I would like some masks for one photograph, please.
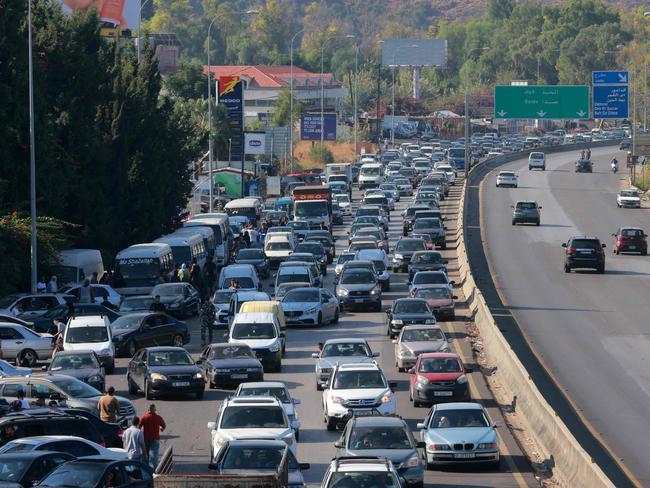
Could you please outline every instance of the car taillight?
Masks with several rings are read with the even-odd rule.
[[[576,252],[576,248],[572,247],[569,247],[567,252],[570,254],[574,254]]]
[[[596,253],[603,254],[604,252],[601,246],[600,248],[596,248],[595,251]]]
[[[106,446],[105,440],[104,442],[103,440],[98,443],[98,444],[103,447],[107,447]]]

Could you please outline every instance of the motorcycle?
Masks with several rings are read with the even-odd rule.
[[[611,170],[613,174],[617,173],[618,169],[618,165],[614,163],[611,164]]]

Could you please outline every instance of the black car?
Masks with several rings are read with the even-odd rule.
[[[406,272],[411,259],[415,252],[427,250],[425,240],[418,238],[401,238],[397,243],[393,251],[393,256],[392,269],[394,273],[401,271]]]
[[[144,392],[146,399],[151,400],[155,395],[174,393],[194,393],[199,400],[203,398],[205,382],[201,369],[194,361],[187,351],[181,347],[150,347],[138,351],[129,363],[127,373],[127,386],[130,394],[136,394],[139,389]]]
[[[263,366],[250,347],[246,344],[226,343],[218,343],[209,345],[205,348],[197,362],[202,369],[210,388],[215,388],[223,386],[238,386],[241,382],[263,381]]]
[[[160,295],[161,303],[165,305],[166,311],[170,314],[182,318],[199,314],[200,306],[200,296],[197,290],[189,283],[166,283],[156,285],[151,292],[152,296]]]
[[[575,172],[585,172],[592,173],[593,171],[593,166],[591,161],[586,159],[579,159],[575,164]]]
[[[436,322],[433,312],[428,305],[426,300],[418,298],[402,298],[395,301],[391,310],[386,310],[387,318],[387,335],[391,338],[396,337],[405,325],[418,324],[435,324]]]
[[[369,305],[374,311],[381,311],[382,295],[381,286],[375,273],[367,269],[351,268],[346,266],[341,273],[336,289],[336,293],[339,300],[340,310],[360,305],[365,306]]]
[[[31,488],[48,474],[60,465],[68,461],[76,459],[75,457],[69,454],[61,452],[43,451],[39,451],[7,453],[0,455],[0,486],[8,488]]]
[[[441,220],[437,218],[426,218],[424,219],[416,219],[412,228],[414,234],[421,234],[430,235],[433,243],[442,249],[446,249],[446,227],[443,225]]]
[[[329,231],[325,230],[310,230],[307,234],[304,240],[307,241],[317,241],[321,243],[325,249],[327,254],[329,263],[331,263],[336,256],[335,245],[335,239]]]
[[[436,251],[428,250],[426,251],[418,251],[414,253],[408,265],[409,281],[410,282],[415,274],[420,271],[447,271],[448,260],[443,258],[441,254]]]
[[[322,276],[327,274],[328,257],[324,247],[320,242],[307,242],[303,241],[303,242],[297,245],[294,252],[299,253],[309,253],[313,255],[316,259],[320,265],[321,272]]]
[[[131,460],[112,460],[87,458],[70,461],[58,467],[41,481],[37,486],[50,487],[119,488],[153,488],[153,472],[149,465]]]
[[[179,347],[189,343],[190,335],[186,324],[164,313],[136,313],[121,317],[111,324],[111,329],[116,355],[132,357],[138,349],[151,346],[173,345]]]
[[[249,249],[240,249],[235,259],[235,264],[250,264],[254,266],[259,276],[266,279],[269,276],[270,268],[269,260],[262,249],[251,248]]]
[[[136,295],[124,297],[120,305],[119,312],[123,313],[146,312],[150,310],[151,305],[154,301],[154,297],[150,295]]]
[[[59,351],[51,362],[49,366],[44,366],[42,370],[58,374],[62,374],[74,377],[92,386],[102,393],[105,387],[105,373],[104,369],[101,365],[99,359],[94,351],[72,351]]]
[[[36,332],[41,333],[46,333],[55,334],[57,329],[53,322],[55,318],[67,324],[68,319],[74,316],[102,315],[107,317],[111,323],[122,315],[100,304],[90,304],[72,303],[59,305],[49,310],[44,314],[34,319],[33,324],[30,328]]]
[[[564,271],[569,274],[572,269],[583,268],[595,269],[599,273],[603,274],[605,271],[605,254],[603,250],[607,245],[603,243],[596,237],[586,236],[576,236],[570,238],[567,242],[562,244],[565,249]]]
[[[101,444],[103,440],[102,436],[89,420],[79,415],[63,415],[57,412],[41,415],[31,415],[24,412],[20,412],[15,415],[9,415],[0,419],[0,432],[6,431],[6,426],[12,425],[14,432],[13,436],[8,440],[20,439],[26,437],[53,435],[70,435],[72,432],[76,436]]]

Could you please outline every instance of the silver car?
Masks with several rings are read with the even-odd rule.
[[[397,367],[400,372],[406,371],[415,365],[417,358],[420,354],[432,352],[447,352],[450,350],[448,341],[443,331],[438,326],[432,325],[406,325],[402,329],[397,339],[392,341],[395,346],[395,355]]]
[[[340,364],[359,363],[370,363],[375,362],[375,358],[379,356],[379,352],[372,352],[366,340],[359,338],[342,338],[328,340],[324,343],[319,343],[320,353],[312,353],[312,357],[317,360],[315,367],[316,379],[316,389],[321,391],[328,382],[331,374],[335,366]]]
[[[53,346],[53,335],[45,333],[37,333],[25,327],[16,324],[4,323],[0,323],[0,338],[2,345],[2,351],[5,358],[15,358],[18,364],[24,361],[29,367],[34,367],[38,360],[48,359],[51,357]]]
[[[282,299],[282,306],[285,316],[285,320],[288,325],[311,325],[320,326],[326,323],[338,323],[340,311],[338,299],[328,290],[311,287],[301,287],[290,290]]]
[[[24,320],[29,321],[44,314],[49,310],[59,305],[65,304],[66,300],[75,299],[70,295],[47,293],[40,293],[38,294],[16,294],[8,295],[0,299],[0,314],[16,316]]]

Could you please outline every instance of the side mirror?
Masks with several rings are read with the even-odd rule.
[[[503,422],[499,420],[498,420],[494,422],[492,426],[494,428],[498,428],[503,427]]]
[[[389,382],[388,384],[390,389],[392,390],[396,389],[398,385],[397,382]]]
[[[309,470],[310,468],[310,463],[299,463],[299,469],[302,470]]]
[[[394,344],[396,344],[399,342],[395,339],[394,338],[391,342]]]
[[[562,247],[565,248],[567,247],[567,244],[566,243],[562,243]]]
[[[210,462],[208,465],[208,469],[211,470],[216,470],[218,469],[218,465],[215,463]]]
[[[373,352],[372,355],[372,357],[380,357],[380,352]]]
[[[46,371],[48,370],[48,366],[42,366],[41,369],[41,371]]]
[[[611,236],[616,237],[616,234],[614,233],[612,233]]]
[[[473,369],[469,367],[465,367],[465,368],[464,372],[467,373],[472,373],[473,371]]]
[[[319,354],[317,353],[312,353],[311,356],[312,358],[317,359],[319,358]]]
[[[420,441],[416,442],[416,448],[426,448],[426,443],[423,441]]]
[[[453,285],[456,283],[455,280],[450,280],[449,283]]]
[[[458,296],[454,295],[452,297],[453,300],[457,300],[458,298]]]
[[[423,423],[417,423],[416,425],[416,429],[421,430],[422,430],[426,429],[426,425]]]
[[[606,248],[606,244],[604,243],[602,243],[602,248]]]
[[[542,206],[538,206],[538,209],[542,209]]]
[[[301,400],[297,399],[293,399],[293,403],[294,405],[298,405],[301,404]]]
[[[411,374],[415,374],[415,368],[413,367],[414,368],[410,368],[407,372]]]
[[[208,430],[216,430],[216,422],[208,422],[207,425]]]
[[[447,259],[443,259],[442,262],[444,264],[448,264],[449,261]]]
[[[334,447],[337,448],[344,448],[344,444],[343,441],[339,440],[334,443]]]
[[[510,208],[514,208],[514,205],[510,205]]]

